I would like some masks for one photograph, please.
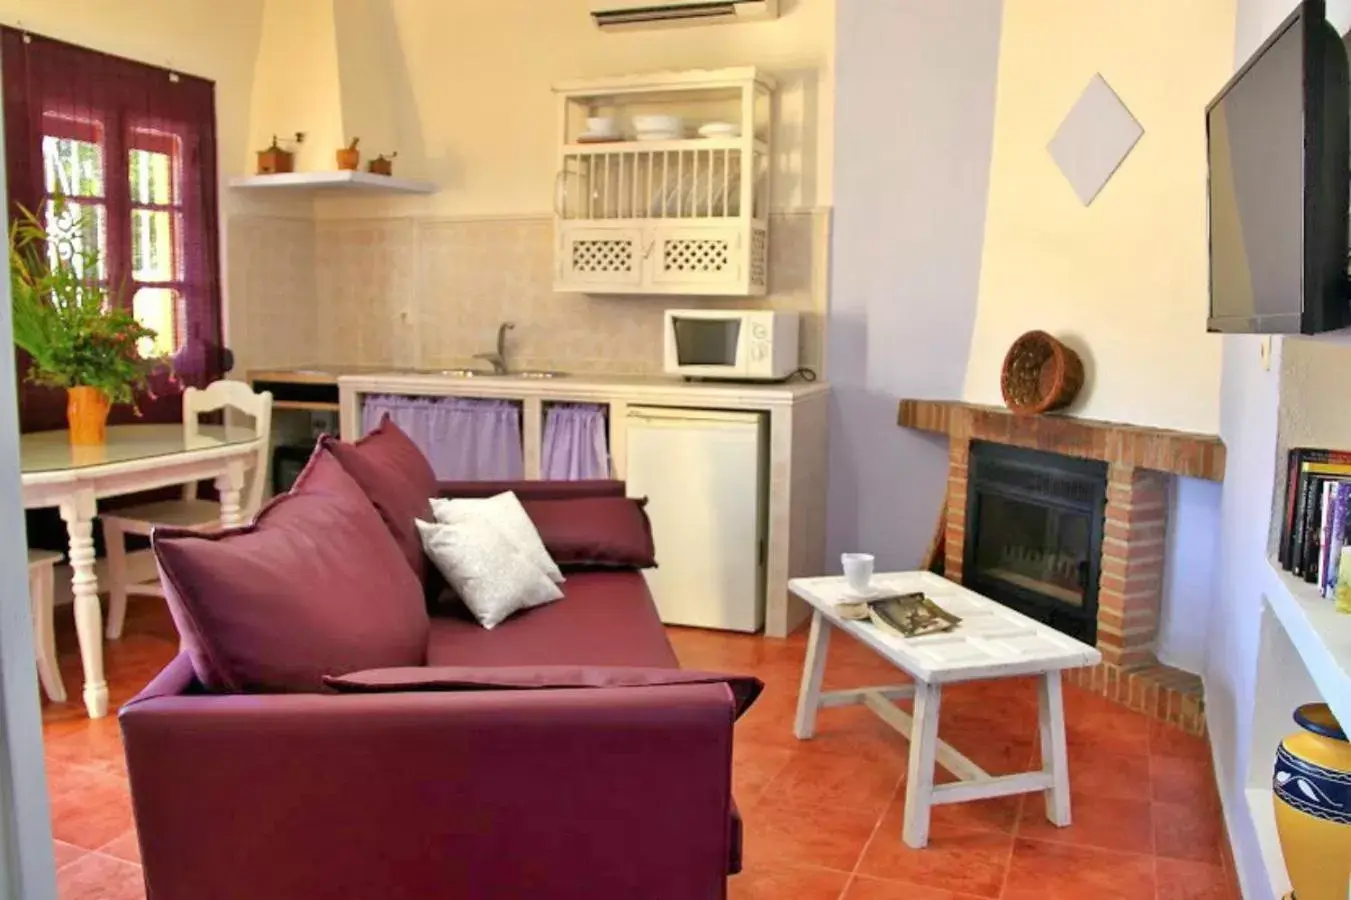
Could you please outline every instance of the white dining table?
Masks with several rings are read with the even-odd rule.
[[[252,428],[200,425],[191,433],[181,424],[132,424],[109,426],[106,445],[73,446],[66,431],[37,432],[20,436],[22,496],[25,508],[57,507],[67,528],[76,626],[84,676],[83,698],[90,718],[100,718],[108,713],[108,690],[103,667],[103,625],[95,563],[93,524],[99,499],[212,479],[220,494],[221,523],[225,528],[239,524],[241,494],[246,472],[257,460],[259,436]]]

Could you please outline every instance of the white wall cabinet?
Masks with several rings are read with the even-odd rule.
[[[554,201],[556,244],[555,290],[601,294],[673,294],[719,296],[758,296],[768,292],[768,214],[773,81],[752,67],[707,71],[677,72],[557,85],[561,146]],[[681,124],[680,132],[659,140],[642,140],[633,123],[643,115],[675,116]],[[601,141],[586,131],[597,118],[613,122],[612,136]],[[715,137],[690,136],[709,123],[721,123],[731,131]]]

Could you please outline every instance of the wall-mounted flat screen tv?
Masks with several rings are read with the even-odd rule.
[[[1207,108],[1210,295],[1208,330],[1226,332],[1311,334],[1351,325],[1351,307],[1348,300],[1348,208],[1351,171],[1347,48],[1326,18],[1324,0],[1305,0],[1234,76]]]

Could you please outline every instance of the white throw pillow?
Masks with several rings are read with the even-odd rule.
[[[485,521],[465,517],[450,524],[416,522],[425,553],[484,627],[491,629],[518,610],[534,607],[561,598],[563,592],[498,530]]]
[[[564,576],[546,548],[536,528],[516,495],[509,491],[487,498],[431,499],[433,515],[441,524],[452,524],[468,518],[486,521],[499,531],[546,575],[555,584],[564,583]]]

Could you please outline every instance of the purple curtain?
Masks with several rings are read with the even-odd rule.
[[[363,434],[372,431],[386,414],[412,439],[428,458],[438,479],[448,481],[519,480],[524,477],[521,430],[521,410],[519,404],[507,401],[454,398],[426,398],[374,395],[366,398],[363,410]]]
[[[556,404],[547,408],[544,424],[541,477],[546,480],[581,480],[610,478],[610,472],[605,407],[586,404]]]

